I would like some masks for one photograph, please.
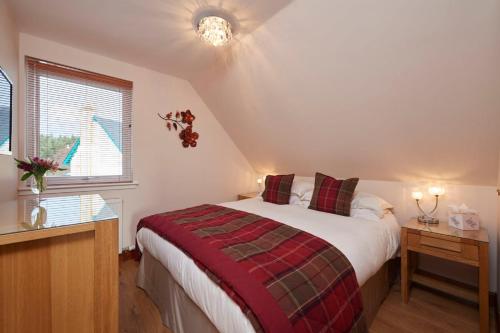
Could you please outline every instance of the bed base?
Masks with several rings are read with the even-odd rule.
[[[176,333],[191,333],[195,332],[218,333],[216,328],[207,317],[203,311],[195,304],[185,292],[183,288],[176,282],[169,272],[162,264],[146,251],[144,251],[139,268],[137,282],[138,287],[142,288],[149,296],[159,309],[163,324]],[[374,319],[380,306],[389,292],[396,275],[397,269],[395,260],[390,260],[383,265],[376,274],[369,279],[361,288],[365,317],[369,327]]]

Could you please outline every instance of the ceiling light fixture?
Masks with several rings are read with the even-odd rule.
[[[229,21],[221,17],[217,16],[207,16],[202,18],[201,19],[197,26],[198,33],[201,39],[207,43],[216,47],[223,46],[228,44],[232,38],[232,29],[231,25]]]

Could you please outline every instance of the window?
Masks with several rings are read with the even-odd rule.
[[[12,84],[4,71],[0,67],[0,154],[8,154],[11,152],[12,120],[12,97],[13,93],[12,88]]]
[[[38,156],[56,161],[67,170],[48,175],[48,185],[103,183],[132,181],[131,159],[131,130],[132,82],[81,70],[28,57],[26,61],[26,152],[29,157]]]

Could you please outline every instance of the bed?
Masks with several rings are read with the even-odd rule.
[[[184,252],[149,229],[143,228],[137,233],[137,244],[143,254],[140,265],[137,283],[150,297],[159,308],[164,324],[177,333],[206,332],[242,332],[254,333],[255,329],[236,303],[195,264]],[[298,205],[277,205],[264,202],[261,197],[250,199],[220,204],[221,206],[251,213],[278,221],[284,224],[303,230],[332,244],[346,256],[354,269],[362,294],[366,321],[369,325],[373,319],[379,306],[388,292],[395,270],[391,261],[398,249],[400,228],[393,214],[389,212],[378,222],[361,218],[347,217],[311,210]]]

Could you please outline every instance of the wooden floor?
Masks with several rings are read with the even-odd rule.
[[[401,299],[399,280],[393,287],[391,291],[379,310],[378,314],[370,329],[370,333],[391,333],[395,332],[404,333],[423,332],[427,333],[442,332],[467,333],[479,332],[479,311],[475,306],[461,303],[448,297],[437,294],[417,287],[413,287],[410,294],[410,300],[408,304],[404,305]],[[495,327],[495,317],[493,311],[491,311],[490,318],[491,332],[496,332]]]
[[[164,326],[161,321],[160,315],[158,310],[142,289],[136,287],[135,280],[138,264],[134,259],[120,260],[120,321],[119,325],[120,329],[120,333],[171,333],[171,331]]]
[[[379,311],[370,331],[372,333],[428,333],[439,332],[468,333],[479,332],[478,318],[479,314],[475,307],[457,302],[436,294],[417,288],[412,289],[410,302],[407,306],[402,304],[399,283],[396,283]],[[137,271],[138,263],[133,260],[120,261],[120,333],[170,333],[172,332],[163,326],[157,308],[143,291],[135,286],[135,278]],[[495,332],[493,316],[491,316],[492,332]]]

